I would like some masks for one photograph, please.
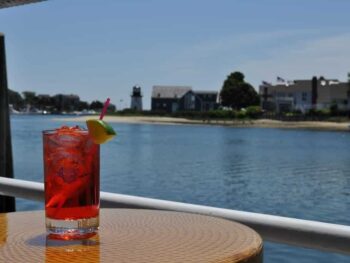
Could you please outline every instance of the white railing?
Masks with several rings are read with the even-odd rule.
[[[269,241],[322,250],[346,254],[350,254],[350,226],[341,225],[305,220],[255,213],[197,205],[155,199],[126,195],[105,192],[101,192],[101,206],[112,208],[132,208],[149,209],[166,210],[188,212],[220,217],[242,223],[251,227],[257,231],[265,240]],[[44,185],[40,183],[0,177],[0,194],[38,201],[44,201]]]

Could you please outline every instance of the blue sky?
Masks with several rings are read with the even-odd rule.
[[[144,96],[144,107],[149,109],[152,85],[190,85],[196,90],[220,90],[223,82],[229,73],[237,70],[243,72],[247,80],[257,89],[262,80],[274,82],[277,76],[292,80],[310,78],[314,75],[320,75],[345,81],[350,70],[350,1],[341,0],[175,0],[50,0],[41,3],[0,10],[0,31],[5,34],[6,40],[9,87],[17,91],[32,90],[39,94],[73,93],[80,95],[81,99],[91,101],[95,99],[104,100],[109,96],[117,107],[129,107],[131,88],[136,84],[141,85]]]

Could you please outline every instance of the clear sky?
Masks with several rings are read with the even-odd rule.
[[[236,71],[244,72],[247,80],[257,89],[262,80],[275,82],[277,75],[289,80],[311,78],[314,74],[346,81],[350,66],[350,1],[344,0],[168,0],[50,0],[41,3],[0,10],[0,31],[5,34],[6,40],[9,87],[17,91],[31,90],[39,94],[73,93],[90,102],[95,99],[102,100],[110,96],[113,103],[120,107],[130,106],[130,95],[132,87],[136,84],[141,85],[144,96],[143,102],[146,109],[150,107],[150,98],[153,85],[189,85],[195,90],[220,90],[223,82],[229,73]]]

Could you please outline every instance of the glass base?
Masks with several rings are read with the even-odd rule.
[[[57,239],[71,240],[74,239],[83,239],[88,238],[96,234],[99,226],[99,216],[96,217],[83,219],[67,220],[61,220],[49,218],[46,218],[46,228],[50,238]]]

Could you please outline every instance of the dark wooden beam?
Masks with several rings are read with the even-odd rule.
[[[3,177],[13,178],[13,168],[12,149],[10,128],[9,107],[8,98],[7,75],[6,67],[5,48],[5,42],[4,35],[0,33],[0,176]],[[15,211],[15,200],[13,197],[5,196],[0,196],[0,212],[11,212]]]

